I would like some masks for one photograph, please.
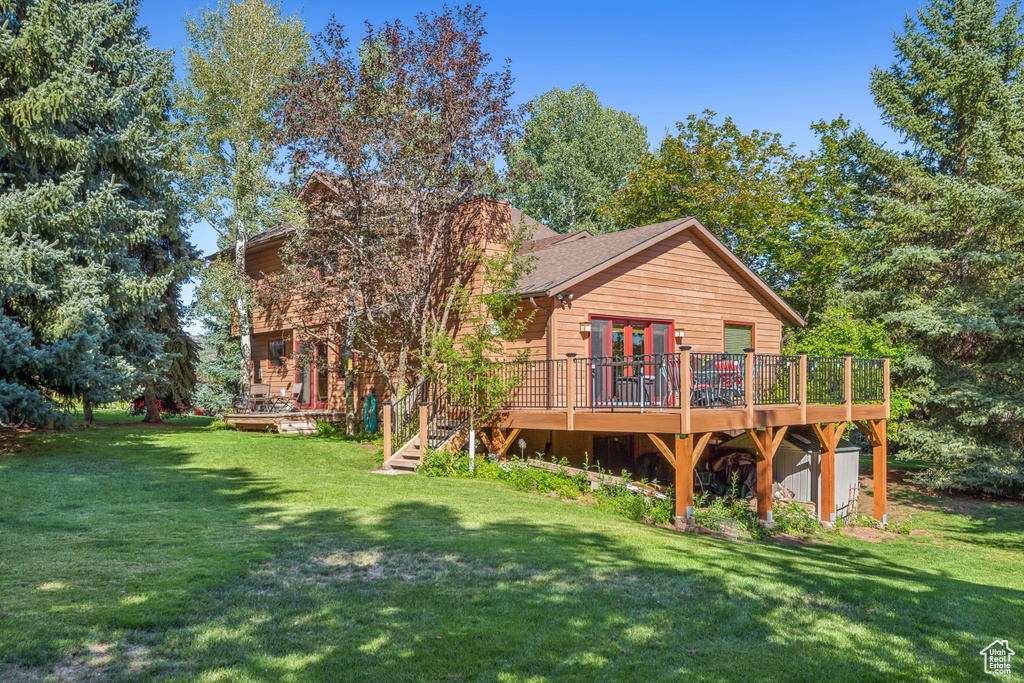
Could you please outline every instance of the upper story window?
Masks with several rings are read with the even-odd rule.
[[[282,367],[286,356],[286,345],[284,341],[278,340],[268,341],[268,365],[271,367]]]

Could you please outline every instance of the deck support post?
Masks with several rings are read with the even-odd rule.
[[[693,504],[694,474],[694,437],[691,433],[682,436],[676,435],[674,439],[675,479],[676,501],[676,519],[685,518],[687,525],[692,521],[694,514]]]
[[[873,502],[873,511],[875,520],[884,525],[887,524],[887,421],[885,419],[872,422],[872,431],[875,436],[873,447],[873,481],[874,485]]]
[[[679,347],[680,351],[680,385],[679,389],[680,411],[681,415],[680,424],[680,433],[688,435],[691,431],[691,392],[692,386],[691,363],[691,346],[685,345]]]
[[[419,402],[419,448],[421,460],[426,453],[426,451],[429,446],[429,402]]]
[[[848,423],[852,420],[852,407],[853,403],[852,388],[852,353],[848,352],[844,354],[844,394],[846,413],[845,418]]]
[[[812,425],[820,444],[820,460],[819,475],[820,485],[819,518],[822,522],[835,523],[835,451],[848,423],[839,424],[829,423],[823,426],[816,424]]]
[[[576,390],[576,367],[575,363],[576,353],[566,353],[566,427],[567,431],[574,431],[574,421]]]
[[[867,420],[855,423],[858,428],[872,443],[873,455],[872,475],[874,484],[873,507],[873,513],[874,519],[883,525],[887,524],[887,422],[884,418],[879,420]]]
[[[757,458],[756,467],[757,474],[756,493],[759,520],[766,525],[773,525],[773,458],[788,428],[784,427],[777,429],[768,427],[762,431],[747,429],[746,433],[754,445]]]
[[[390,469],[389,461],[393,455],[392,448],[392,403],[389,401],[383,403],[382,409],[383,415],[383,438],[384,460],[383,469]]]
[[[746,429],[753,429],[755,425],[754,420],[754,348],[744,348],[745,355],[744,370],[744,395],[746,415]]]
[[[800,412],[800,424],[807,424],[807,400],[808,378],[808,351],[798,351],[798,366],[799,371],[798,386],[798,400]]]

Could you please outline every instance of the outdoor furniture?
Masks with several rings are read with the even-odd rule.
[[[264,407],[267,405],[270,394],[270,384],[251,384],[249,395],[239,395],[234,397],[232,404],[233,410],[237,413],[262,412],[267,412]]]

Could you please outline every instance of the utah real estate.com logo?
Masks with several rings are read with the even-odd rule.
[[[1016,654],[1009,646],[1008,641],[1004,640],[996,640],[980,651],[981,656],[984,658],[984,670],[986,674],[999,675],[1009,675],[1011,672],[1010,658]]]

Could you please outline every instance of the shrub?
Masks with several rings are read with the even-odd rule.
[[[207,425],[207,429],[214,430],[221,430],[236,431],[237,429],[233,423],[227,423],[221,416],[212,421]]]
[[[778,507],[774,511],[775,532],[793,534],[810,533],[820,528],[819,523],[814,514],[804,505],[797,503],[791,503]]]

